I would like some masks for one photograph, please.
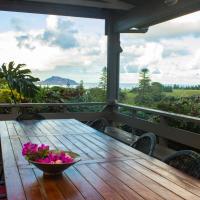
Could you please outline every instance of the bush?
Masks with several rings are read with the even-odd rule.
[[[106,91],[100,88],[90,88],[92,89],[88,89],[85,94],[84,97],[85,101],[88,102],[105,102],[106,100]]]
[[[11,97],[11,91],[8,89],[0,89],[0,103],[13,103],[13,101]],[[19,101],[20,103],[20,94],[18,93],[14,90],[13,93],[18,103]],[[24,99],[22,96],[22,100]]]
[[[84,94],[85,91],[84,90],[82,87],[78,86],[75,88],[68,88],[56,86],[52,87],[40,87],[40,88],[37,94],[33,100],[33,102],[44,103],[56,103],[73,102],[82,101],[81,98]]]
[[[200,117],[200,97],[198,96],[192,96],[190,97],[166,97],[161,101],[157,104],[157,108],[163,110],[170,112],[171,112],[188,115],[198,117]]]

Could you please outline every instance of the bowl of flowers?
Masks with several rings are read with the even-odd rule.
[[[42,144],[40,145],[29,142],[25,144],[24,143],[22,150],[22,154],[29,162],[37,167],[41,170],[42,170],[45,175],[56,175],[60,174],[66,169],[77,162],[81,160],[79,155],[75,153],[70,151],[56,150],[50,150],[48,145]]]

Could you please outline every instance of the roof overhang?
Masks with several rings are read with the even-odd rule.
[[[133,3],[137,1],[131,0],[23,0],[25,1],[38,2],[55,3],[63,5],[69,5],[80,6],[87,7],[100,8],[104,9],[121,10],[129,10],[135,7],[135,3]]]
[[[6,11],[23,12],[32,13],[43,14],[60,15],[67,16],[80,17],[91,18],[104,19],[108,16],[109,10],[100,8],[80,6],[76,5],[71,5],[55,3],[42,2],[34,1],[14,0],[1,0],[0,3],[0,10]]]
[[[153,25],[187,14],[200,10],[200,0],[0,0],[0,10],[8,11],[23,12],[46,14],[69,16],[78,17],[92,18],[112,20],[114,32],[141,32],[145,32],[149,26]],[[137,31],[133,31],[132,27],[138,29]]]
[[[175,4],[171,3],[171,4],[166,2],[174,2],[170,0],[166,0],[164,1],[160,1],[158,2],[156,1],[142,5],[138,6],[137,9],[133,9],[124,15],[117,18],[114,25],[114,30],[115,32],[119,32],[130,31],[132,27],[133,28],[138,28],[138,30],[142,29],[147,28],[150,26],[170,20],[190,13],[200,10],[200,0],[176,0]]]

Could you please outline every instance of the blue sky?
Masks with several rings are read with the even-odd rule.
[[[25,63],[32,70],[34,75],[39,77],[42,80],[50,76],[55,75],[73,79],[77,81],[83,80],[85,82],[98,82],[101,71],[106,64],[106,37],[104,34],[104,21],[101,20],[44,15],[12,12],[2,12],[0,14],[1,21],[0,26],[0,63],[7,62],[14,60],[17,63]],[[121,54],[120,81],[124,83],[137,83],[139,78],[139,71],[146,66],[150,71],[152,80],[164,83],[200,84],[200,11],[156,26],[151,27],[147,34],[121,34],[121,45],[123,49],[123,53]]]

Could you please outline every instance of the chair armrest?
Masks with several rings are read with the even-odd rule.
[[[129,132],[127,132],[121,129],[114,127],[108,126],[106,127],[104,132],[108,135],[116,139],[121,141],[122,142],[130,145],[132,143],[138,139],[138,136],[135,135]]]

